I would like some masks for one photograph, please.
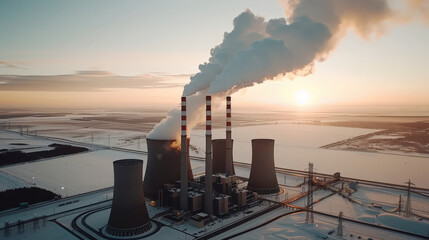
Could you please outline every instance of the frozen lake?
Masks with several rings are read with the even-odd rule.
[[[429,183],[426,171],[429,167],[429,157],[402,156],[398,155],[352,151],[322,149],[318,147],[334,142],[373,132],[377,130],[367,129],[297,124],[275,124],[240,127],[233,127],[234,149],[234,161],[251,163],[251,139],[258,138],[275,138],[275,163],[277,167],[281,167],[302,170],[306,169],[309,162],[313,162],[316,170],[323,173],[333,173],[339,171],[344,176],[401,184],[411,179],[419,187],[429,188]],[[6,189],[15,186],[10,180],[12,176],[21,180],[15,185],[19,186],[33,182],[32,176],[38,185],[64,195],[72,195],[111,186],[113,185],[113,173],[112,162],[117,159],[130,158],[138,158],[146,160],[146,155],[108,150],[102,150],[77,155],[61,157],[49,160],[2,168],[0,170],[10,175],[0,174]],[[140,132],[98,129],[98,135],[94,137],[94,143],[108,145],[108,135],[111,139],[111,146],[123,147],[133,149],[146,150],[146,141],[142,138],[137,147],[136,135],[144,135]],[[91,129],[80,129],[75,133],[72,128],[66,133],[62,128],[58,134],[54,131],[49,135],[84,142],[91,142]],[[197,147],[195,151],[191,151],[191,155],[204,157],[205,141],[205,130],[193,130],[191,134],[191,144]],[[13,142],[30,140],[17,134],[2,132],[0,143],[10,143],[5,139],[13,139]],[[225,129],[213,129],[213,138],[225,138]],[[198,172],[203,170],[203,162],[192,161],[192,168]],[[37,137],[31,137],[31,145],[45,144],[46,140],[37,140]],[[134,138],[134,144],[124,144],[125,140]],[[75,137],[78,132],[79,137]]]
[[[368,129],[324,126],[293,124],[275,124],[271,125],[237,127],[233,128],[232,134],[234,141],[234,161],[251,163],[251,139],[258,138],[271,138],[276,140],[275,145],[275,163],[277,167],[303,170],[308,167],[308,162],[313,162],[316,171],[323,173],[330,173],[341,172],[342,176],[352,177],[384,182],[403,184],[410,179],[419,187],[429,188],[429,178],[427,174],[427,169],[429,169],[429,155],[420,157],[390,154],[365,152],[323,149],[319,147],[333,142],[373,132],[378,130]],[[205,130],[196,130],[191,133],[191,144],[197,145],[200,150],[199,156],[204,156],[205,140]],[[225,129],[215,129],[213,132],[213,139],[218,138],[225,138]]]

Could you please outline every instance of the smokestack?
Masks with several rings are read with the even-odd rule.
[[[215,173],[226,173],[226,139],[213,139],[212,142],[212,154],[213,152],[212,159],[212,172]],[[235,170],[233,164],[233,158],[232,154],[233,150],[233,139],[231,142],[231,151],[230,153],[232,173],[235,174]]]
[[[278,184],[275,170],[274,159],[274,139],[252,139],[252,162],[250,175],[248,184],[247,189],[251,191],[257,192],[259,194],[269,194],[278,193],[280,190]]]
[[[232,144],[231,133],[232,135],[231,128],[231,97],[227,95],[226,100],[226,168],[226,173],[231,174],[233,174],[232,165],[233,167],[232,156]]]
[[[186,97],[182,97],[181,100],[181,161],[180,166],[181,172],[180,176],[181,176],[180,180],[181,184],[181,191],[180,202],[181,210],[187,211],[188,207],[188,184],[187,167],[188,169],[187,162],[187,143],[186,120]]]
[[[164,184],[179,181],[181,174],[180,170],[181,166],[180,150],[176,146],[176,140],[161,140],[147,139],[147,147],[148,151],[147,164],[143,185],[145,192],[145,196],[153,200],[158,200],[158,195]],[[187,161],[188,165],[188,177],[191,181],[193,177],[191,166],[190,165],[189,157]]]
[[[206,152],[205,175],[205,184],[204,209],[207,214],[213,214],[213,198],[212,187],[213,189],[212,182],[212,150],[211,152],[212,144],[211,121],[211,96],[206,96]]]
[[[141,234],[151,229],[152,226],[147,211],[143,189],[141,184],[142,176],[143,161],[135,159],[125,159],[121,160],[113,161],[114,171],[114,195],[109,220],[106,229],[106,233],[116,236],[132,236]]]

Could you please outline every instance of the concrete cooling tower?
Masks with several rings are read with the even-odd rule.
[[[125,159],[121,160],[113,161],[114,171],[114,193],[112,206],[108,223],[106,229],[106,233],[116,236],[132,236],[141,234],[151,229],[152,226],[148,214],[145,202],[145,199],[141,182],[142,176],[143,161],[135,159]]]
[[[143,185],[146,197],[147,197],[153,200],[157,200],[159,191],[162,189],[164,184],[174,182],[180,179],[180,169],[181,151],[174,146],[176,140],[159,140],[147,139],[147,146],[148,150],[147,165]],[[187,164],[188,168],[188,179],[193,181],[193,175],[188,154]],[[188,149],[189,147],[189,138],[188,140]]]
[[[251,191],[257,192],[259,194],[269,194],[278,193],[280,190],[278,184],[275,170],[274,159],[274,139],[252,139],[252,159],[251,170],[248,184],[247,189]]]
[[[226,159],[227,161],[226,154],[226,139],[213,139],[212,142],[212,152],[213,156],[212,161],[212,172],[215,173],[225,173],[227,172],[226,163],[227,165]],[[236,174],[234,169],[232,153],[234,152],[232,151],[233,145],[233,139],[232,141],[230,155],[231,162],[230,163],[232,171],[232,174]]]

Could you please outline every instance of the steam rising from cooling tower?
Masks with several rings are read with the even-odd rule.
[[[242,13],[233,20],[233,31],[224,34],[223,42],[209,51],[211,55],[208,61],[199,66],[199,72],[192,76],[189,83],[184,87],[183,96],[188,96],[188,129],[204,121],[203,109],[205,101],[204,95],[210,94],[214,98],[218,97],[222,98],[243,88],[252,86],[267,80],[284,77],[291,78],[297,75],[306,75],[311,73],[315,62],[325,60],[344,36],[348,29],[354,29],[356,33],[365,38],[369,38],[374,35],[379,36],[386,30],[388,24],[405,19],[404,14],[390,8],[387,0],[283,0],[287,19],[281,18],[267,21],[262,17],[255,16],[249,9]],[[158,124],[148,136],[153,139],[179,139],[180,111],[175,109],[169,112],[168,117]],[[426,15],[428,8],[423,1],[410,1],[406,3],[412,2],[410,9],[413,13],[418,11],[425,20],[429,19]],[[407,16],[415,16],[408,13]]]

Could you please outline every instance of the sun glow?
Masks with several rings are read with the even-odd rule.
[[[305,105],[309,103],[311,98],[309,92],[305,90],[300,90],[296,92],[295,97],[295,102],[300,105]]]

